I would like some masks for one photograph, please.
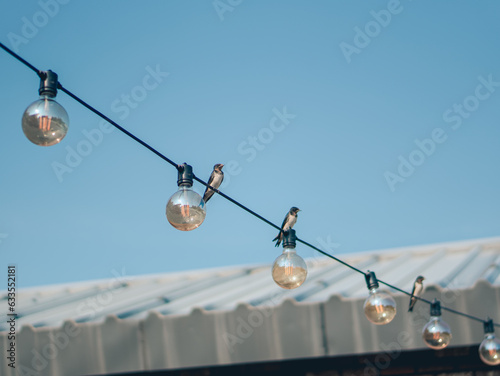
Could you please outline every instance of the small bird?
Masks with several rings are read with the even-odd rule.
[[[277,241],[275,245],[277,247],[279,246],[282,241],[283,237],[283,233],[287,231],[292,228],[295,224],[297,220],[298,212],[301,210],[296,207],[292,207],[289,211],[284,219],[281,227],[281,231],[279,233],[273,240],[273,241]]]
[[[423,283],[424,277],[422,276],[418,276],[415,281],[413,287],[410,300],[408,312],[412,312],[417,300],[415,297],[420,297],[421,294],[423,290]]]
[[[222,171],[223,164],[215,164],[214,167],[213,172],[212,172],[208,182],[208,185],[204,193],[203,199],[206,204],[210,198],[214,195],[215,191],[208,186],[210,186],[216,189],[218,189],[223,181],[224,177],[224,173]]]

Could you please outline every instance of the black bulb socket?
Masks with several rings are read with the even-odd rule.
[[[58,75],[54,72],[50,70],[40,73],[40,80],[39,95],[46,95],[50,97],[56,97],[57,93],[58,81]]]
[[[488,318],[487,320],[483,322],[484,333],[487,334],[494,333],[494,325],[492,319]]]
[[[378,281],[374,272],[370,271],[369,271],[365,274],[365,278],[367,286],[368,289],[371,290],[375,288],[379,288],[379,286]]]
[[[182,186],[187,186],[191,187],[193,184],[193,179],[194,175],[193,173],[192,166],[189,165],[185,163],[183,164],[178,166],[178,177],[177,184],[179,187]]]
[[[433,316],[441,316],[441,307],[440,302],[435,299],[431,302],[430,311],[430,315]]]
[[[296,246],[296,234],[295,230],[291,229],[288,230],[283,233],[283,248],[295,248]]]

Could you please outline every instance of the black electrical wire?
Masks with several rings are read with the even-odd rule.
[[[178,165],[170,159],[152,147],[148,144],[125,129],[105,115],[96,109],[62,86],[59,81],[58,85],[58,89],[59,89],[84,106],[114,126],[122,132],[148,149],[167,162],[178,169]]]
[[[25,65],[39,75],[40,73],[40,71],[35,67],[27,61],[13,51],[11,50],[2,43],[0,41],[0,47],[19,61]]]
[[[305,241],[298,238],[295,240],[309,247],[326,256],[340,263],[357,272],[361,274],[365,275],[366,273],[359,269],[336,257],[326,252],[325,252],[309,243]]]
[[[466,317],[473,320],[481,322],[485,322],[485,320],[479,318],[450,308],[444,307],[446,306],[441,306],[441,309],[444,310]],[[409,296],[413,296],[410,293],[395,286],[380,280],[378,280],[378,282],[387,286],[393,289]],[[430,305],[432,302],[426,299],[419,297],[413,297]],[[493,324],[496,326],[500,326],[499,324]]]
[[[148,149],[161,158],[179,170],[179,165],[133,134],[80,98],[64,87],[58,81],[58,89],[62,91],[91,111],[111,124],[125,134]],[[265,218],[234,199],[215,188],[211,187],[205,181],[195,176],[192,178],[205,186],[210,188],[226,199],[252,215],[278,230],[282,231],[280,227]],[[365,272],[334,256],[322,250],[303,240],[296,238],[297,241],[332,259],[361,274],[366,275]],[[40,77],[43,71],[41,71],[0,42],[0,47],[12,56],[32,70]],[[442,309],[467,318],[484,323],[485,320],[447,307],[441,306]],[[409,296],[413,295],[408,292],[381,280],[377,279],[379,283],[383,284],[393,289]],[[428,304],[432,303],[430,300],[415,296],[413,297]],[[495,326],[500,327],[500,324],[493,323]]]
[[[199,178],[195,176],[192,178],[207,187],[209,187],[216,192],[226,199],[244,210],[263,221],[276,229],[280,230],[281,232],[281,228],[265,218],[247,207],[217,189],[210,186],[205,182]]]

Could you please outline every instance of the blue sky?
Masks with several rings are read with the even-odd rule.
[[[200,178],[207,179],[215,163],[225,163],[226,181],[223,191],[279,225],[291,206],[302,208],[295,228],[298,236],[314,244],[337,243],[330,251],[337,255],[366,250],[494,236],[499,235],[499,181],[500,57],[499,1],[251,1],[43,1],[5,2],[0,3],[0,40],[40,69],[56,71],[62,84],[175,161],[189,163]],[[3,145],[0,149],[0,248],[3,276],[9,263],[17,264],[20,287],[113,277],[113,269],[134,275],[253,263],[271,263],[281,251],[270,242],[277,232],[217,195],[207,205],[207,218],[200,228],[190,232],[176,231],[165,218],[165,205],[176,189],[176,170],[117,130],[111,132],[97,117],[60,91],[57,100],[71,116],[68,136],[58,145],[46,148],[32,145],[21,132],[21,117],[26,107],[37,98],[38,76],[0,50]],[[315,257],[314,251],[298,245],[298,252],[305,257]],[[204,187],[195,183],[195,189],[202,194]]]

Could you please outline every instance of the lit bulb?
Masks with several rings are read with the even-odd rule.
[[[494,328],[492,320],[487,320],[484,324],[485,337],[481,344],[479,348],[479,355],[482,361],[487,364],[492,366],[500,364],[500,340],[496,338],[494,332]]]
[[[51,71],[43,72],[39,91],[40,95],[40,99],[32,103],[25,111],[22,118],[22,129],[27,138],[33,143],[40,146],[50,146],[59,143],[66,135],[69,123],[69,118],[67,113],[63,107],[54,100],[57,92],[57,74]]]
[[[192,190],[193,175],[191,166],[184,164],[179,167],[179,175],[178,182],[179,190],[171,196],[166,207],[166,216],[171,225],[177,229],[183,231],[190,231],[199,227],[203,222],[206,216],[205,203],[199,194]]]
[[[274,281],[281,287],[285,289],[294,289],[302,285],[306,279],[307,275],[307,266],[304,260],[296,253],[295,246],[295,242],[296,238],[295,234],[295,230],[291,229],[284,233],[283,242],[283,252],[274,262],[272,269],[272,276]]]
[[[392,321],[397,312],[395,300],[388,294],[377,290],[379,286],[374,272],[368,272],[365,276],[370,296],[364,301],[364,313],[368,320],[374,324],[379,325],[385,325]]]
[[[437,350],[443,349],[448,346],[450,342],[452,337],[451,330],[448,324],[441,319],[441,310],[439,301],[435,300],[431,303],[430,314],[431,314],[430,321],[424,326],[422,334],[423,339],[425,344],[432,349]]]

